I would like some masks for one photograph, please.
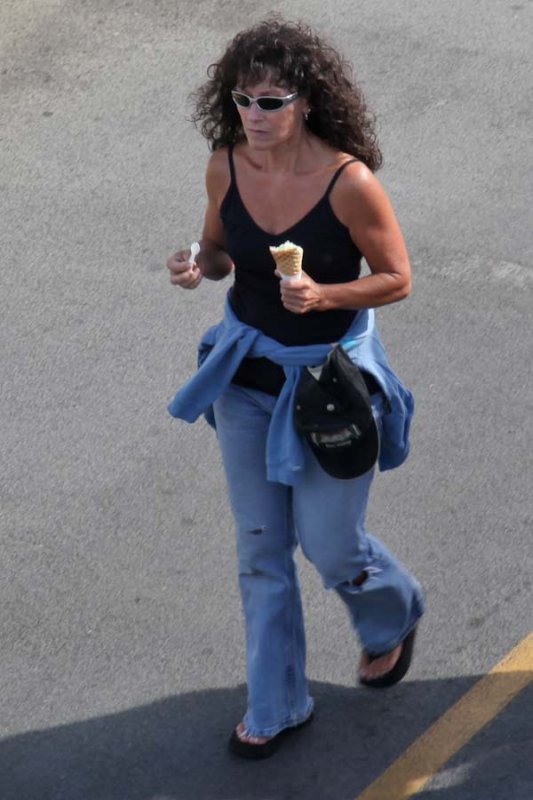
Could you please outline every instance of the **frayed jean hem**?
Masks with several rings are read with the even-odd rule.
[[[283,730],[293,727],[297,727],[307,721],[312,714],[314,709],[314,701],[310,697],[308,706],[304,714],[296,716],[292,715],[279,724],[265,728],[256,727],[248,723],[248,714],[247,712],[243,720],[248,735],[258,737],[271,737],[275,736]]]

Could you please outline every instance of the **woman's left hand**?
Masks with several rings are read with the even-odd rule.
[[[317,283],[313,280],[303,271],[300,280],[280,280],[280,284],[281,300],[284,307],[291,312],[299,314],[304,314],[310,311],[317,311],[322,310],[323,302],[323,286]],[[276,275],[280,278],[280,273],[276,270]]]

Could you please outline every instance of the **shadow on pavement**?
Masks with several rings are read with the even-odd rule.
[[[225,747],[233,724],[239,721],[245,701],[245,687],[189,693],[111,715],[49,729],[22,734],[0,741],[0,800],[291,800],[298,798],[325,800],[352,800],[405,750],[407,746],[476,682],[477,676],[441,680],[405,682],[386,692],[314,682],[310,685],[316,701],[316,716],[313,724],[294,735],[272,759],[262,762],[245,762],[229,756]],[[469,751],[474,764],[491,764],[491,753],[501,759],[502,736],[481,732],[454,760],[455,767],[465,763],[464,751]],[[455,784],[420,796],[449,800],[470,797]],[[525,743],[519,726],[508,725],[506,748],[513,747],[513,737],[520,737],[522,748]],[[512,704],[521,716],[519,696]],[[501,716],[487,728],[500,725]]]

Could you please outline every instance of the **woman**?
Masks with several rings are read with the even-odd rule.
[[[173,285],[195,290],[204,277],[215,281],[234,273],[223,322],[206,333],[200,349],[200,370],[169,404],[170,414],[191,421],[211,406],[221,449],[236,526],[240,584],[246,628],[248,709],[230,737],[230,750],[246,759],[271,756],[286,734],[310,720],[313,708],[305,674],[305,639],[299,590],[293,555],[297,543],[317,568],[326,588],[334,588],[343,600],[364,648],[358,670],[360,683],[379,689],[399,681],[409,667],[416,625],[424,610],[420,585],[378,540],[365,531],[364,518],[373,469],[353,479],[338,479],[325,472],[306,443],[295,435],[292,419],[295,392],[304,367],[323,363],[335,342],[341,342],[363,372],[382,439],[380,469],[394,468],[406,458],[413,398],[390,369],[374,327],[374,308],[406,298],[411,288],[410,266],[402,235],[387,196],[373,173],[382,162],[365,102],[341,57],[306,26],[270,19],[237,35],[219,62],[210,68],[210,80],[196,93],[196,120],[213,151],[206,171],[207,206],[199,256],[189,264],[191,250],[181,250],[167,261]],[[269,249],[289,240],[304,248],[303,272],[299,281],[281,281]],[[372,274],[360,278],[361,257],[366,259]]]

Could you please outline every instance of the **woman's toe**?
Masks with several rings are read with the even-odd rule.
[[[244,722],[240,722],[236,728],[236,732],[239,739],[242,742],[253,745],[262,745],[266,743],[272,737],[263,737],[251,736],[247,731]]]
[[[398,647],[382,656],[376,658],[370,659],[365,651],[363,652],[360,663],[359,670],[359,677],[365,680],[372,680],[381,677],[389,672],[393,669],[399,658],[402,650],[401,643]]]

